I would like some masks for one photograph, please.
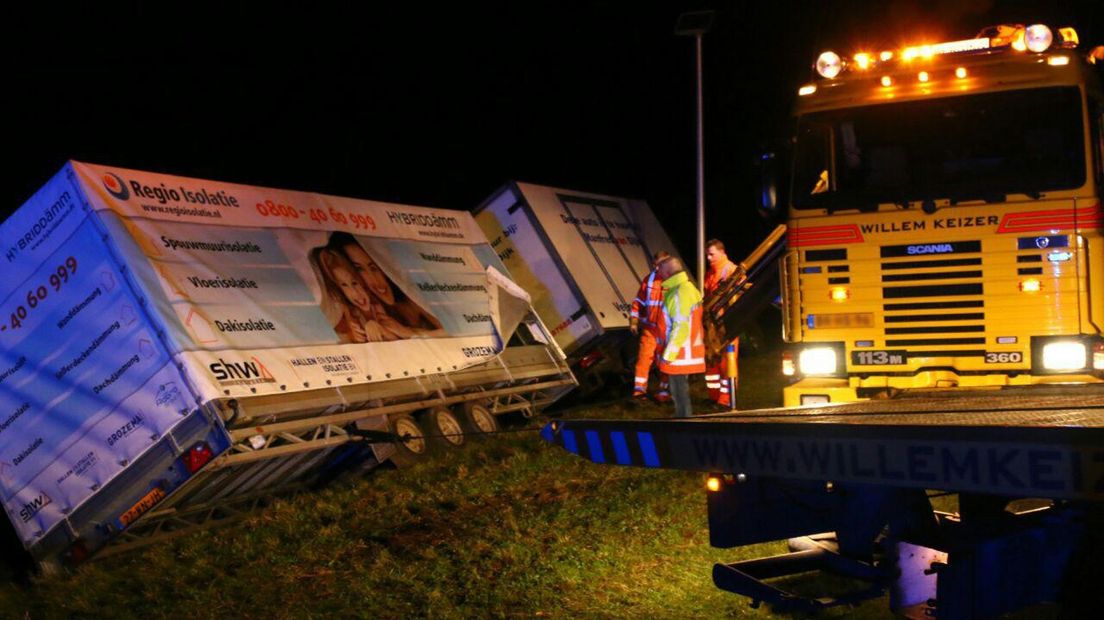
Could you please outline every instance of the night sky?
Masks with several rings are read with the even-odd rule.
[[[811,65],[818,51],[894,48],[906,43],[969,38],[983,26],[1007,21],[1076,26],[1083,46],[1104,43],[1099,2],[900,1],[871,3],[774,0],[766,2],[453,3],[454,9],[431,3],[360,4],[359,11],[326,11],[306,2],[298,9],[202,10],[190,3],[175,11],[138,4],[102,4],[75,12],[58,7],[31,15],[10,13],[6,80],[5,144],[9,161],[3,208],[5,218],[68,159],[226,181],[454,209],[472,209],[507,179],[648,199],[686,256],[694,256],[693,41],[673,35],[675,19],[681,11],[713,7],[719,14],[705,45],[708,234],[728,241],[736,253],[751,247],[768,227],[755,212],[754,157],[784,136],[796,87],[811,79]]]

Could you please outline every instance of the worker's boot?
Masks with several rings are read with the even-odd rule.
[[[659,388],[653,398],[658,403],[663,404],[668,403],[672,400],[669,389],[669,382],[666,374],[660,373],[659,376]]]

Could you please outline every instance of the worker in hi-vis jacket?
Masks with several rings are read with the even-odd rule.
[[[724,281],[731,277],[742,278],[746,277],[742,269],[728,258],[724,245],[720,240],[712,239],[706,245],[706,257],[708,265],[704,282],[704,296],[707,300],[715,293]],[[729,385],[724,375],[723,361],[719,361],[708,366],[705,371],[705,379],[709,398],[718,404],[726,408],[734,406],[735,402],[734,394],[729,394]],[[738,355],[739,345],[739,338],[734,338],[732,342]],[[738,376],[737,369],[732,368],[733,376]]]
[[[661,250],[654,253],[653,268],[643,280],[636,296],[632,303],[630,313],[630,332],[639,337],[638,354],[635,369],[633,398],[646,398],[648,382],[658,343],[663,341],[662,331],[663,327],[662,312],[663,295],[662,280],[658,275],[657,270],[659,263],[671,254]],[[659,388],[655,395],[655,400],[662,403],[670,401],[667,376],[660,371],[659,376]]]
[[[692,413],[692,405],[689,392],[689,375],[703,373],[705,369],[705,348],[702,321],[702,295],[688,277],[680,259],[669,257],[660,262],[658,269],[659,277],[663,278],[662,286],[664,293],[663,312],[665,340],[663,344],[663,351],[658,363],[660,371],[668,375],[677,417],[689,417]]]

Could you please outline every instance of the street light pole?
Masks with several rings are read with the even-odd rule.
[[[680,14],[676,26],[676,34],[682,36],[693,36],[695,40],[696,108],[696,207],[697,223],[696,236],[697,258],[697,272],[700,289],[704,290],[705,272],[705,208],[704,159],[704,117],[703,94],[703,35],[711,28],[715,13],[711,11],[696,11]]]
[[[703,105],[702,33],[695,34],[696,62],[696,171],[697,178],[696,192],[697,234],[696,238],[697,254],[697,271],[699,282],[699,290],[704,291],[705,273],[705,227],[704,140]]]

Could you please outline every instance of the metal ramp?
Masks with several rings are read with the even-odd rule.
[[[707,300],[703,309],[703,325],[705,329],[707,350],[710,356],[720,356],[725,345],[740,335],[751,321],[766,307],[773,304],[780,295],[779,260],[786,248],[786,225],[779,225],[763,240],[757,248],[737,265],[746,273],[746,278],[730,278]]]

